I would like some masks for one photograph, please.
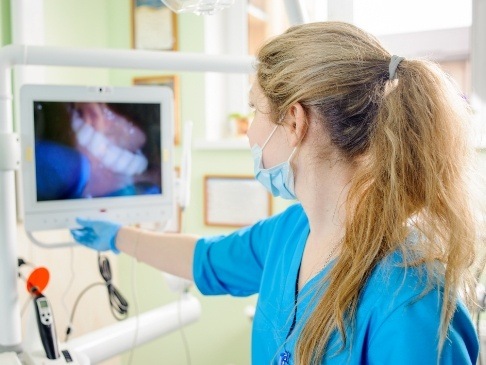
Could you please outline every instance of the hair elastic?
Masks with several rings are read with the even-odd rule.
[[[405,59],[404,57],[396,56],[398,55],[393,55],[391,58],[389,65],[389,80],[393,80],[396,79],[396,72],[397,68],[401,61]]]

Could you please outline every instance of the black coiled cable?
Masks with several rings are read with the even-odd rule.
[[[100,282],[94,283],[85,288],[79,295],[74,304],[66,331],[65,342],[67,342],[71,333],[73,328],[72,324],[74,319],[75,312],[81,298],[88,290],[96,286],[102,285],[107,287],[110,306],[110,309],[115,319],[119,321],[126,319],[128,316],[128,303],[112,282],[112,274],[110,264],[108,258],[105,256],[101,256],[98,251],[98,265],[100,273],[104,280],[104,283]]]
[[[117,320],[121,320],[125,319],[128,315],[128,303],[118,290],[112,283],[112,275],[109,261],[106,256],[101,256],[98,252],[98,262],[100,273],[104,280],[107,288],[111,311],[112,311],[113,315]]]

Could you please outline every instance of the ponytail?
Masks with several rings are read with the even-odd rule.
[[[442,263],[444,282],[444,300],[442,304],[439,349],[442,348],[456,304],[457,290],[471,294],[472,280],[463,280],[463,275],[473,263],[476,238],[475,226],[468,191],[468,169],[471,152],[468,141],[469,108],[455,86],[435,64],[424,61],[404,60],[398,68],[398,79],[389,85],[377,114],[374,131],[370,141],[368,174],[367,181],[372,181],[365,193],[354,191],[354,198],[359,199],[353,226],[372,225],[369,230],[376,230],[374,240],[379,240],[382,236],[384,254],[393,249],[402,242],[410,227],[419,232],[420,241],[405,248],[416,250],[413,254],[404,254],[404,258],[417,257],[428,266],[429,278],[436,277],[437,261]]]
[[[348,198],[352,214],[348,221],[341,255],[327,278],[329,286],[303,330],[297,346],[299,364],[317,363],[324,353],[332,332],[337,329],[346,345],[346,325],[353,324],[360,293],[375,266],[384,257],[397,249],[402,251],[405,266],[424,265],[429,285],[435,285],[438,277],[443,277],[443,301],[441,312],[438,349],[440,354],[447,335],[448,326],[456,307],[457,292],[473,293],[473,280],[467,269],[473,264],[476,239],[475,227],[467,192],[466,172],[470,155],[467,142],[468,109],[464,100],[450,82],[434,64],[428,62],[405,60],[398,67],[398,80],[387,82],[382,100],[378,108],[369,140],[369,147],[361,168],[353,182]],[[412,230],[418,231],[418,241],[413,245],[405,245],[406,237]]]

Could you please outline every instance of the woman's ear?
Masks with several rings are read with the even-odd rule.
[[[289,126],[290,134],[289,139],[292,147],[296,147],[304,138],[307,132],[308,126],[307,114],[305,110],[301,104],[297,102],[291,106],[288,112],[287,123],[288,128]]]

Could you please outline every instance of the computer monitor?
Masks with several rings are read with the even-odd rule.
[[[20,102],[22,161],[22,176],[25,228],[28,232],[76,227],[75,217],[112,220],[125,225],[151,221],[164,222],[172,218],[174,201],[173,182],[173,130],[174,120],[172,91],[169,87],[149,86],[125,87],[106,87],[47,85],[23,85],[20,94]]]

